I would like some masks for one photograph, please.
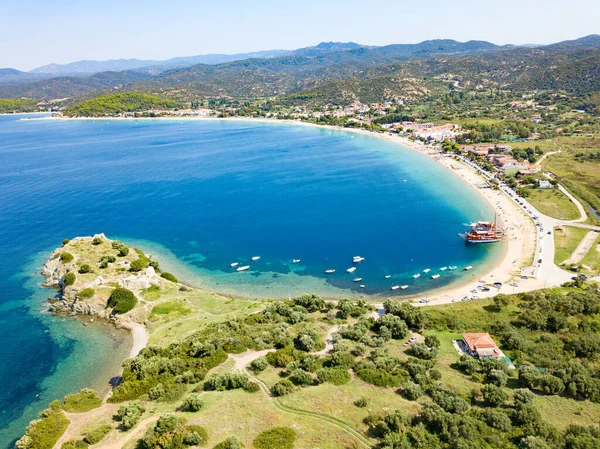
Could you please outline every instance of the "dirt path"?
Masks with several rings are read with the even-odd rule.
[[[235,364],[232,370],[237,371],[244,372],[246,366],[255,360],[259,358],[264,356],[270,352],[274,352],[276,349],[268,349],[260,351],[249,350],[243,353],[239,354],[229,354],[229,359],[233,360]]]
[[[568,259],[566,259],[563,263],[567,265],[579,263],[585,256],[592,247],[599,234],[595,231],[591,231],[587,233]]]
[[[116,414],[119,407],[119,404],[105,404],[88,412],[80,413],[65,413],[69,420],[71,421],[67,429],[54,446],[53,449],[59,449],[64,442],[73,439],[79,439],[86,426],[102,418]]]
[[[334,343],[332,339],[332,335],[337,332],[339,331],[340,327],[339,325],[335,325],[330,328],[329,329],[325,337],[325,347],[323,350],[313,353],[316,355],[327,355],[329,351],[333,350],[333,345]]]
[[[96,445],[95,444],[95,449],[121,449],[129,442],[133,440],[137,440],[141,438],[147,429],[149,424],[151,424],[158,420],[159,416],[155,416],[144,419],[130,432],[125,434],[124,433],[121,437],[114,440],[107,439],[106,441],[102,441]]]
[[[330,416],[304,410],[296,409],[283,405],[278,398],[272,395],[267,385],[261,380],[257,378],[244,369],[244,373],[248,375],[250,379],[259,384],[261,391],[263,391],[279,410],[291,414],[301,416],[308,416],[334,425],[353,437],[364,447],[369,448],[373,447],[373,443],[361,433],[351,427],[343,421]]]

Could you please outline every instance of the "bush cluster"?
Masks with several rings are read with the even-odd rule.
[[[136,426],[138,423],[142,415],[146,410],[142,403],[137,401],[133,401],[128,404],[120,406],[117,414],[117,418],[121,423],[122,429],[128,430]]]
[[[168,272],[162,272],[161,275],[161,277],[165,279],[174,283],[177,283],[178,281],[176,277],[172,274]]]
[[[107,307],[113,307],[113,312],[117,314],[121,314],[126,313],[131,310],[135,307],[137,303],[137,299],[132,291],[124,288],[116,287],[111,293],[108,299]]]
[[[70,253],[66,252],[62,252],[64,253],[61,253],[60,258],[61,262],[65,264],[72,262],[74,260],[74,256]]]
[[[85,442],[89,444],[95,444],[101,441],[113,428],[108,424],[101,424],[96,426],[90,430],[86,432],[84,439]]]
[[[78,296],[81,298],[86,299],[92,298],[95,294],[95,290],[91,288],[85,288],[78,292]]]
[[[129,247],[122,242],[116,240],[112,242],[112,248],[117,250],[119,252],[117,253],[119,257],[124,257],[128,255],[129,253]]]
[[[62,408],[66,411],[72,413],[77,413],[86,412],[99,407],[102,403],[96,392],[90,389],[82,389],[80,392],[66,396],[63,400]]]
[[[293,449],[296,436],[296,432],[292,429],[288,427],[276,427],[262,432],[254,439],[253,444],[256,449]]]

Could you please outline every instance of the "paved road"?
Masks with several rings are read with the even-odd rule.
[[[524,198],[519,197],[514,190],[500,182],[500,189],[511,198],[513,202],[533,219],[536,224],[536,246],[533,266],[531,270],[523,272],[530,276],[545,280],[547,287],[560,285],[570,280],[574,273],[566,271],[554,264],[555,246],[553,232],[555,226],[570,226],[588,229],[600,232],[600,226],[589,225],[581,222],[587,220],[587,215],[581,203],[560,185],[558,187],[577,207],[582,217],[572,221],[556,219],[543,214],[534,207]],[[458,156],[460,160],[480,173],[482,177],[490,181],[496,178],[493,174],[484,170],[464,157]]]

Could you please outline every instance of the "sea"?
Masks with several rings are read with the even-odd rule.
[[[226,120],[54,120],[38,115],[0,115],[0,280],[0,449],[11,447],[31,419],[51,401],[88,385],[104,391],[131,347],[130,336],[101,323],[85,327],[79,319],[48,314],[43,302],[58,292],[41,287],[40,269],[50,252],[66,238],[102,233],[138,246],[187,283],[233,297],[282,299],[311,292],[330,298],[363,298],[380,301],[389,296],[416,295],[426,297],[429,291],[473,280],[502,257],[502,246],[468,245],[458,235],[470,221],[493,218],[492,208],[474,188],[440,164],[414,150],[380,138],[347,131],[279,123]],[[395,285],[409,285],[406,290],[390,290]],[[360,264],[351,263],[354,256],[365,257]],[[251,268],[240,273],[236,269],[247,264]],[[457,270],[439,270],[454,265]]]

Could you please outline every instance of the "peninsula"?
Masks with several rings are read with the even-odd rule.
[[[262,448],[419,447],[455,448],[457,443],[474,447],[522,447],[525,443],[568,448],[575,441],[599,442],[594,426],[600,417],[600,380],[591,365],[600,351],[594,336],[584,329],[600,314],[600,289],[579,279],[566,287],[514,295],[499,294],[492,299],[420,308],[392,299],[379,304],[348,300],[328,301],[310,294],[284,301],[244,300],[227,298],[180,284],[174,274],[161,272],[159,262],[142,251],[100,235],[65,240],[44,266],[45,286],[59,288],[59,294],[48,303],[53,312],[81,315],[83,321],[102,318],[148,335],[124,363],[120,381],[104,399],[88,389],[56,401],[28,426],[27,434],[16,444],[20,448],[80,448],[161,447]]]

